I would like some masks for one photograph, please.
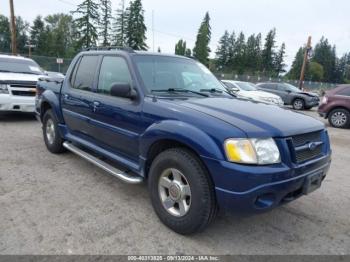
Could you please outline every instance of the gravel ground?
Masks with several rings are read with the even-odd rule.
[[[158,219],[152,209],[145,185],[128,185],[111,176],[71,153],[56,155],[51,154],[47,151],[43,142],[40,124],[33,117],[14,114],[0,116],[0,254],[195,254],[350,254],[350,173],[346,166],[350,161],[350,130],[342,130],[329,127],[333,152],[333,162],[329,173],[320,189],[289,204],[264,214],[246,218],[241,218],[221,213],[213,224],[203,233],[188,237],[181,236],[166,228]],[[316,118],[316,112],[307,112]]]

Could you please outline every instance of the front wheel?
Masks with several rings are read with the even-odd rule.
[[[190,234],[202,231],[214,218],[217,210],[214,188],[210,178],[205,168],[197,156],[188,150],[181,148],[174,148],[165,151],[158,155],[151,165],[149,176],[149,185],[151,200],[156,213],[162,222],[167,226],[176,232],[182,234]]]
[[[61,153],[65,151],[65,147],[64,149],[63,144],[64,141],[60,135],[58,129],[58,122],[56,118],[51,109],[45,112],[43,119],[43,135],[46,147],[51,153],[55,153],[56,154]]]
[[[298,98],[294,100],[293,103],[293,108],[296,110],[303,110],[305,106],[305,103],[303,99],[300,99]]]
[[[331,126],[338,128],[346,128],[350,126],[350,114],[348,110],[342,109],[338,108],[340,109],[335,109],[331,111],[328,117],[329,122]]]

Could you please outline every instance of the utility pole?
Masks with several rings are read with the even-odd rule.
[[[306,66],[308,58],[309,53],[311,50],[311,36],[309,36],[308,39],[304,55],[304,58],[302,67],[300,76],[299,85],[299,89],[302,89],[303,87],[303,82],[304,82]]]
[[[11,24],[11,46],[12,54],[15,55],[17,54],[17,50],[16,35],[16,27],[14,11],[14,7],[13,0],[9,0],[10,4],[10,8]]]

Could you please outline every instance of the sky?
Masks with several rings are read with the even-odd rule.
[[[155,51],[160,47],[163,53],[174,53],[175,43],[181,38],[186,40],[188,47],[193,48],[199,26],[207,10],[211,16],[212,37],[210,45],[212,52],[211,56],[214,56],[218,41],[223,34],[225,30],[238,32],[243,31],[246,36],[261,32],[264,38],[271,28],[276,28],[277,34],[277,45],[286,42],[286,63],[290,66],[297,51],[307,41],[307,37],[311,34],[313,45],[323,36],[327,37],[331,44],[336,44],[338,57],[350,51],[350,0],[344,0],[212,0],[208,1],[192,0],[142,0],[145,11],[145,21],[148,28],[147,35],[147,42],[151,51],[153,47],[153,38]],[[83,0],[14,0],[15,10],[15,15],[19,15],[30,22],[38,15],[44,16],[59,12],[66,13],[74,9]],[[9,0],[0,0],[0,14],[9,16]],[[121,0],[112,0],[113,10],[117,9]],[[152,28],[152,13],[153,11],[154,23]]]

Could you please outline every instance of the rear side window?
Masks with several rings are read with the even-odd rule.
[[[261,84],[257,86],[260,86],[258,87],[274,90],[272,89],[276,89],[274,84]]]
[[[350,87],[346,87],[348,88],[345,88],[341,90],[337,93],[337,95],[350,96]]]
[[[126,62],[123,58],[115,56],[105,56],[102,62],[99,76],[98,87],[97,92],[103,94],[109,95],[111,88],[113,84],[131,84],[131,76]]]
[[[76,71],[75,80],[74,78],[73,88],[81,90],[90,91],[92,91],[93,87],[94,78],[99,58],[98,56],[83,56]]]

